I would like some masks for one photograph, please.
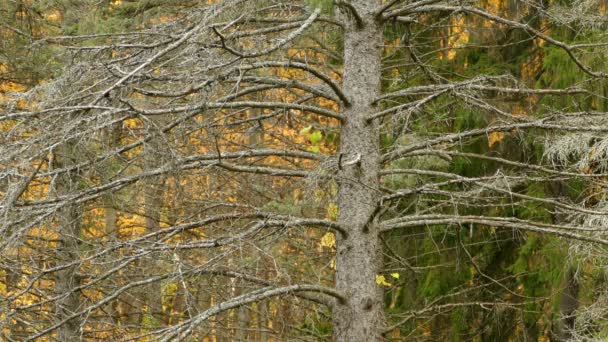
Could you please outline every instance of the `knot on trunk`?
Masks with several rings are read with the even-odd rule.
[[[373,307],[373,301],[371,298],[367,297],[362,300],[362,305],[364,310],[367,311],[371,311]]]

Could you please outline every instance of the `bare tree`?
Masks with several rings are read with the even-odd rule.
[[[547,197],[528,191],[531,184],[543,186],[575,179],[603,187],[605,169],[588,170],[577,165],[565,139],[584,139],[597,149],[585,159],[591,164],[605,154],[606,113],[557,104],[543,105],[538,99],[571,99],[588,102],[604,98],[593,86],[607,76],[593,59],[606,53],[602,35],[587,42],[569,43],[558,39],[518,11],[563,25],[568,16],[554,19],[552,10],[533,2],[521,4],[524,9],[495,11],[481,4],[458,1],[269,1],[226,0],[212,4],[192,2],[175,16],[138,31],[80,36],[49,37],[37,43],[61,46],[67,66],[59,77],[14,98],[28,103],[28,110],[18,110],[12,102],[3,106],[0,123],[6,123],[0,148],[2,263],[14,262],[10,272],[19,272],[24,280],[2,302],[2,325],[23,327],[28,342],[49,336],[57,340],[183,340],[209,337],[266,340],[272,335],[322,339],[331,338],[313,326],[331,320],[334,341],[378,341],[417,319],[463,307],[519,312],[529,299],[473,254],[474,244],[466,236],[490,236],[485,240],[516,239],[528,232],[606,246],[605,226],[591,219],[607,215],[603,202],[578,202],[566,196]],[[452,237],[454,247],[480,282],[469,289],[459,289],[406,313],[386,316],[384,293],[388,275],[397,270],[414,278],[421,267],[396,252],[387,237],[410,232],[432,235],[435,230]],[[509,46],[529,42],[551,46],[565,55],[583,81],[566,89],[537,86],[522,76],[505,73],[471,74],[445,67],[462,50],[475,48],[458,39],[465,32],[479,35],[477,44]],[[524,143],[529,136],[549,142],[542,157],[526,155]],[[474,175],[462,174],[450,166],[473,159],[486,170]],[[458,108],[480,119],[478,126],[457,125]],[[492,292],[491,300],[457,300],[474,289]],[[532,205],[538,213],[560,216],[554,220],[521,214]],[[109,208],[100,224],[95,221],[100,209]],[[468,149],[473,143],[488,146],[485,151]],[[398,39],[385,39],[390,30],[399,31]],[[519,34],[499,40],[505,31]],[[327,214],[334,202],[338,215]],[[28,257],[15,257],[17,251],[27,251]],[[312,315],[325,318],[308,322]]]

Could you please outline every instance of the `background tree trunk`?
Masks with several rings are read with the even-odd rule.
[[[59,234],[56,251],[58,265],[71,263],[79,259],[79,253],[81,234],[81,223],[82,209],[79,205],[68,203],[58,211],[58,222]],[[56,274],[55,294],[60,297],[55,304],[55,318],[59,323],[78,311],[80,307],[80,292],[73,289],[80,285],[79,265],[77,264],[59,270]],[[57,341],[81,341],[81,333],[80,328],[83,323],[77,317],[62,324],[57,330]],[[74,142],[68,141],[60,147],[55,159],[55,166],[59,168],[74,165],[76,161],[76,146]],[[68,172],[58,179],[56,191],[59,195],[71,193],[78,190],[79,176],[74,172]]]
[[[559,329],[559,341],[570,341],[572,337],[572,333],[575,328],[576,314],[579,304],[578,296],[579,288],[579,283],[576,277],[576,271],[575,267],[570,267],[566,274],[564,288],[561,294],[560,303],[561,319]]]
[[[160,214],[163,204],[163,200],[165,177],[154,177],[144,182],[144,212],[146,233],[157,232],[160,228],[161,214]],[[145,168],[150,169],[162,166],[166,159],[164,155],[166,151],[163,147],[165,144],[163,135],[159,128],[161,127],[163,121],[160,117],[149,121],[147,129],[153,136],[144,148],[143,155]],[[153,325],[161,324],[164,320],[165,322],[162,304],[162,289],[161,282],[154,282],[142,289],[144,292],[143,298],[147,307],[147,314],[154,320]],[[153,253],[146,258],[142,268],[144,273],[143,276],[147,277],[159,271],[158,260]]]

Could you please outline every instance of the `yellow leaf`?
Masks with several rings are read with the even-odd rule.
[[[331,248],[335,247],[335,243],[336,243],[335,239],[335,235],[331,232],[327,232],[321,239],[320,244],[321,246]]]
[[[391,277],[395,278],[393,279],[398,279],[400,278],[400,274],[398,273],[391,273]]]
[[[498,143],[503,140],[505,136],[504,132],[491,132],[488,136],[488,143],[489,147],[491,147],[497,143]]]
[[[379,285],[387,286],[388,287],[392,286],[392,284],[388,282],[384,276],[382,275],[376,275],[376,283]]]

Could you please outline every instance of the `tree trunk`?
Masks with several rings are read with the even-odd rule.
[[[164,177],[146,179],[144,186],[144,213],[145,217],[146,233],[151,233],[159,230],[161,217],[160,212],[162,205],[162,198],[164,190]],[[154,320],[154,324],[159,324],[165,320],[162,305],[162,292],[161,283],[157,281],[142,289],[144,292],[143,297],[148,308],[148,313]],[[150,169],[161,166],[164,162],[163,149],[163,138],[161,132],[152,132],[159,135],[153,137],[144,148],[144,163],[146,168]],[[157,268],[155,264],[155,260],[146,258],[143,264],[143,274],[145,278],[148,275],[154,276]],[[150,125],[147,130],[149,132],[156,130],[161,126],[162,121],[157,119],[152,121],[156,126]]]
[[[58,265],[67,264],[79,259],[79,243],[81,228],[81,209],[79,205],[73,204],[67,204],[58,212],[59,218],[59,236],[56,251]],[[55,317],[57,321],[62,321],[79,310],[80,306],[80,292],[73,289],[80,285],[80,279],[78,265],[74,265],[62,269],[56,273],[55,291],[59,298],[55,304]],[[60,326],[57,330],[57,341],[79,341],[81,336],[80,331],[81,324],[78,319],[71,319]],[[70,194],[77,191],[79,180],[73,172],[68,172],[59,178],[57,185],[57,194]],[[56,168],[66,167],[74,164],[75,148],[74,142],[67,142],[60,148],[60,152],[56,157]]]
[[[2,296],[13,295],[20,290],[19,285],[21,278],[21,274],[19,270],[20,261],[18,261],[15,267],[7,268],[3,269],[6,275],[5,278],[6,293],[2,293]],[[9,319],[8,322],[9,337],[16,341],[24,339],[27,335],[27,329],[21,320]],[[18,260],[20,259],[19,254],[15,253],[14,259]]]
[[[579,285],[576,275],[576,271],[574,267],[571,267],[566,274],[565,286],[561,294],[560,306],[561,316],[561,320],[559,328],[559,341],[570,341],[572,338],[572,333],[575,328],[576,316],[576,310],[578,309],[579,303],[578,299]]]
[[[379,199],[377,187],[380,164],[379,130],[376,122],[368,123],[365,118],[377,110],[373,103],[380,90],[382,29],[374,17],[373,10],[377,8],[381,1],[371,0],[356,0],[350,2],[362,19],[362,25],[358,25],[353,16],[349,13],[351,19],[345,28],[344,67],[344,92],[351,102],[351,106],[343,110],[345,121],[341,129],[340,158],[340,188],[338,196],[339,215],[338,220],[340,224],[348,229],[348,237],[337,236],[336,277],[336,288],[348,298],[344,303],[337,303],[333,315],[335,341],[371,341],[380,340],[384,319],[382,297],[382,290],[375,280],[382,263],[381,246],[377,229],[371,220]],[[356,160],[360,154],[359,163],[349,162]]]
[[[104,221],[106,240],[113,242],[118,241],[118,228],[117,224],[118,216],[113,192],[103,196],[104,214]],[[105,138],[109,150],[113,150],[120,146],[121,126],[123,124],[114,124],[105,131]],[[106,320],[109,327],[117,327],[120,320],[119,312],[117,309],[118,302],[112,301],[106,305],[104,310],[107,314],[107,318]],[[104,183],[110,182],[112,177],[111,168],[108,168],[111,170],[103,170],[102,176]],[[111,159],[116,163],[119,161]]]
[[[248,335],[248,331],[251,318],[248,308],[245,304],[237,309],[237,324],[235,337],[235,341],[243,342],[244,341],[249,341]]]
[[[268,331],[269,319],[269,309],[268,300],[264,300],[258,303],[258,318],[259,342],[265,342],[269,341]]]

